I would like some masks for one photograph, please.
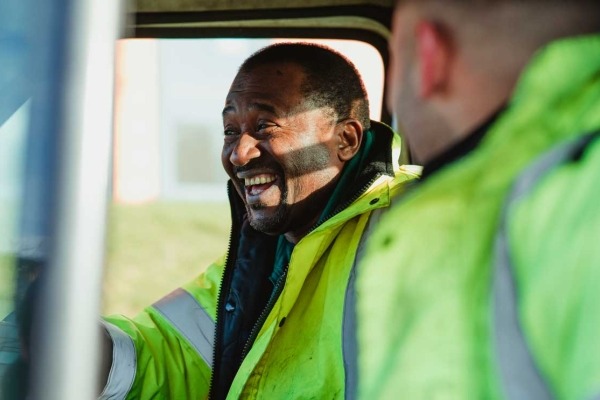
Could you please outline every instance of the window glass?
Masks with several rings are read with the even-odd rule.
[[[29,126],[30,110],[28,75],[28,58],[30,54],[28,32],[28,25],[23,23],[27,9],[27,1],[2,1],[0,5],[0,180],[0,398],[10,393],[5,375],[13,368],[20,354],[17,321],[15,310],[16,298],[22,294],[22,288],[18,292],[18,258],[20,227],[23,203],[22,197],[24,184],[26,140]],[[13,373],[12,378],[19,377]]]
[[[78,182],[85,181],[96,186],[103,195],[106,188],[98,179],[89,178],[87,171],[79,160],[90,160],[85,147],[96,131],[85,126],[101,123],[102,108],[110,110],[110,102],[97,101],[100,96],[89,90],[88,77],[102,84],[103,49],[109,55],[113,39],[103,34],[97,35],[98,28],[93,24],[85,29],[76,29],[88,21],[85,16],[94,2],[19,0],[1,0],[0,5],[0,399],[40,398],[38,389],[51,398],[64,391],[60,379],[67,375],[74,381],[85,383],[92,373],[88,373],[69,357],[71,351],[95,344],[93,336],[69,342],[69,346],[63,346],[74,331],[89,332],[85,327],[95,325],[97,306],[94,293],[87,289],[93,284],[93,279],[77,279],[99,276],[98,265],[72,262],[71,255],[84,252],[86,259],[92,259],[88,247],[72,244],[68,239],[76,235],[99,245],[104,226],[103,218],[84,218],[98,212],[80,213],[71,205],[90,202]],[[31,359],[42,365],[29,381],[28,369]],[[59,368],[45,368],[58,352],[63,359]],[[105,14],[99,16],[98,21],[114,21],[115,16],[107,6]],[[74,366],[80,376],[66,373],[65,366]],[[87,112],[87,103],[94,104],[94,119]],[[112,85],[101,85],[110,100]],[[86,52],[92,41],[100,51]],[[82,364],[94,359],[92,351]],[[63,323],[72,316],[76,323]],[[88,63],[88,55],[94,53],[94,59]],[[85,229],[76,229],[91,220]],[[106,70],[112,71],[110,58]],[[55,387],[56,391],[44,389]]]
[[[20,207],[21,203],[20,198],[22,191],[25,141],[30,107],[27,101],[5,121],[0,126],[0,277],[0,319],[4,319],[13,309],[14,294],[14,265],[16,248],[16,240],[21,212]]]
[[[241,63],[256,50],[278,41],[309,41],[292,39],[166,39],[160,40],[123,40],[118,46],[113,199],[109,229],[106,278],[104,288],[104,312],[134,314],[164,294],[197,275],[226,250],[229,230],[229,209],[226,198],[226,175],[222,168],[220,157],[223,138],[221,113],[229,87]],[[381,119],[384,71],[383,62],[377,50],[367,43],[347,40],[309,40],[332,47],[348,57],[356,66],[362,76],[369,95],[372,119]]]

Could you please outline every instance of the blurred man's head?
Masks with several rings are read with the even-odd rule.
[[[285,43],[270,46],[256,53],[244,62],[233,82],[226,100],[223,116],[225,138],[222,155],[223,166],[246,205],[249,221],[255,229],[271,234],[286,234],[287,239],[296,243],[314,225],[326,204],[345,163],[353,157],[360,147],[363,131],[369,128],[369,112],[366,91],[355,67],[344,57],[324,47],[314,45]]]
[[[401,0],[397,4],[393,19],[393,34],[390,42],[391,60],[389,72],[387,105],[396,116],[407,137],[415,162],[425,163],[468,134],[507,102],[523,69],[535,51],[545,44],[557,38],[597,31],[600,27],[600,2],[587,0]]]

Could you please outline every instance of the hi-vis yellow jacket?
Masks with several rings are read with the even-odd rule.
[[[359,264],[357,277],[359,365],[359,399],[599,399],[600,393],[600,137],[600,66],[600,35],[562,39],[539,51],[525,71],[506,109],[500,114],[476,149],[413,187],[383,215],[366,248],[366,258]]]
[[[388,205],[392,195],[402,189],[402,183],[416,176],[413,169],[397,166],[392,155],[393,132],[388,128],[376,123],[374,145],[356,191],[341,210],[314,229],[294,247],[285,279],[278,296],[272,298],[256,328],[256,335],[231,385],[227,398],[298,399],[331,399],[344,397],[347,385],[354,384],[354,370],[346,370],[345,359],[354,349],[354,310],[345,306],[352,296],[355,257],[373,211]],[[219,313],[229,312],[229,304],[219,297],[220,286],[229,287],[230,271],[237,256],[239,221],[233,212],[234,218],[229,253],[213,264],[199,277],[156,303],[133,319],[118,316],[106,318],[106,326],[114,342],[113,366],[102,397],[108,399],[202,399],[211,394],[212,398],[226,397],[211,387],[212,372],[220,360],[213,355],[221,353],[224,331],[219,326]]]

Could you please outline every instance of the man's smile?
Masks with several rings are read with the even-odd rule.
[[[277,179],[277,175],[269,173],[260,173],[255,175],[249,174],[243,174],[243,177],[238,175],[238,178],[244,180],[244,186],[246,193],[247,202],[252,202],[249,200],[259,200],[250,198],[260,196],[264,192],[270,188]]]
[[[263,184],[269,183],[275,180],[276,176],[269,174],[261,174],[252,177],[248,177],[244,178],[244,182],[245,186],[249,186]]]

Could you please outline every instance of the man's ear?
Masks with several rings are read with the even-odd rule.
[[[422,98],[429,98],[433,95],[444,91],[448,83],[450,72],[451,50],[452,50],[450,38],[442,28],[431,21],[421,21],[416,25],[415,34],[416,48],[418,61],[419,87],[419,96]]]
[[[363,134],[363,128],[361,123],[355,119],[349,118],[338,123],[338,146],[337,153],[340,161],[345,162],[351,159],[358,151],[362,142]]]

